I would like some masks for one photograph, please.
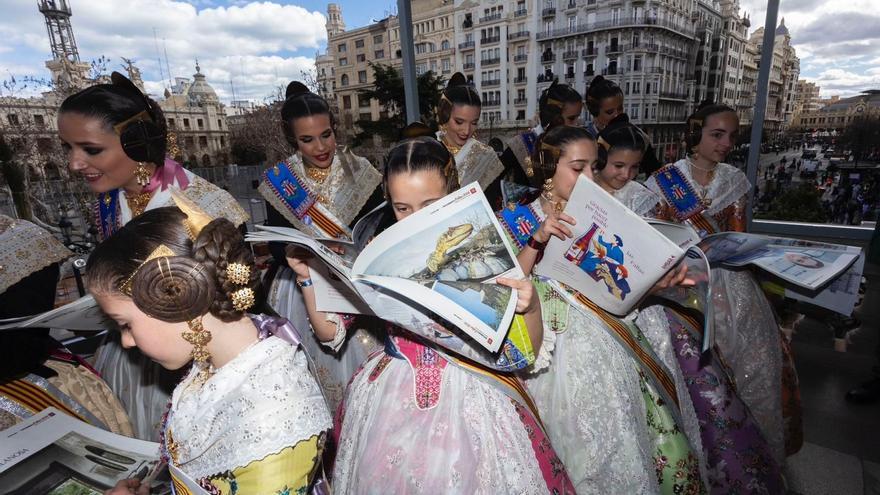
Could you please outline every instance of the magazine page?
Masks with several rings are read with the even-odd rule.
[[[570,286],[610,313],[618,315],[627,315],[655,283],[684,256],[684,251],[666,237],[653,229],[640,217],[615,199],[586,177],[580,176],[564,211],[578,222],[572,229],[574,237],[565,241],[553,236],[545,249],[543,258],[536,268],[536,273]]]
[[[14,318],[0,322],[0,330],[9,329],[36,328],[55,328],[71,330],[102,330],[115,327],[115,323],[104,314],[92,296],[87,295],[70,303],[41,314],[24,318]]]
[[[181,470],[172,464],[169,464],[168,469],[173,479],[175,495],[209,495],[209,492],[203,488],[194,480]]]
[[[256,225],[256,231],[247,233],[245,238],[246,242],[281,242],[295,244],[307,249],[318,256],[328,266],[344,279],[350,279],[353,262],[357,255],[352,243],[327,239],[316,239],[294,228]],[[346,246],[342,250],[338,249],[341,246]]]
[[[147,479],[159,463],[159,444],[125,437],[89,425],[54,408],[49,408],[0,433],[0,493],[35,494],[73,494],[98,495],[111,488],[120,480],[130,478]],[[151,482],[151,493],[168,493],[168,482],[155,481]]]
[[[384,287],[421,304],[461,329],[490,351],[497,351],[508,329],[516,299],[515,290],[495,284],[497,277],[524,278],[523,273],[478,183],[472,183],[441,199],[388,228],[367,245],[358,257],[352,269],[355,278]],[[385,318],[382,308],[372,307]]]
[[[711,271],[710,264],[704,253],[698,247],[691,247],[686,253],[683,261],[688,268],[687,277],[696,283],[691,287],[676,286],[660,291],[656,295],[674,302],[686,308],[697,310],[703,315],[703,352],[707,351],[714,342],[714,306],[711,302],[712,298]]]
[[[691,227],[687,224],[675,223],[667,221],[647,218],[644,218],[646,222],[665,236],[682,249],[685,250],[693,246],[698,245],[701,240],[698,233]]]
[[[316,259],[312,259],[307,262],[309,267],[315,295],[316,309],[321,312],[371,315],[375,314],[359,295],[341,278],[324,263]]]
[[[846,316],[850,316],[858,300],[859,290],[865,264],[865,256],[863,251],[853,265],[821,291],[817,293],[795,288],[785,287],[785,296],[790,298],[826,308]]]
[[[788,244],[767,243],[764,247],[755,250],[742,257],[725,261],[726,265],[741,266],[747,262],[760,268],[791,283],[809,290],[814,290],[818,289],[842,273],[852,265],[859,256],[860,249],[841,246],[830,249],[816,245],[811,247]]]

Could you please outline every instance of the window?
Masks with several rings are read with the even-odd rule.
[[[190,122],[188,118],[184,118],[183,120],[183,124],[185,129],[189,129],[190,127]]]
[[[173,129],[175,126],[175,121],[173,118],[169,118],[168,120],[167,118],[168,126],[169,128]]]
[[[444,59],[442,62],[442,69],[444,73],[446,72],[450,72],[451,70],[451,64],[449,59]]]
[[[450,44],[448,40],[443,40],[441,43],[441,50],[447,50],[450,48]]]
[[[642,65],[642,58],[640,57],[634,57],[633,60],[633,68],[632,66],[633,71],[641,71]]]
[[[358,63],[366,62],[365,61],[365,54],[358,54],[356,57]]]
[[[204,123],[203,119],[199,118],[198,120],[197,118],[197,125],[198,129],[203,129],[204,127]]]
[[[376,50],[374,53],[374,58],[377,59],[383,59],[384,57],[384,50]]]
[[[364,44],[364,39],[359,39],[355,41],[355,47],[358,48],[364,48],[365,42]]]
[[[343,98],[343,109],[351,109],[351,96],[349,95],[344,95]]]
[[[370,113],[360,113],[359,116],[359,120],[364,121],[371,121],[372,119],[372,117]]]
[[[37,126],[41,127],[45,125],[45,121],[43,115],[35,114],[34,116],[33,114],[34,124]]]
[[[12,113],[7,115],[7,118],[9,125],[16,126],[18,126],[20,122],[19,123],[19,119],[17,115]]]
[[[367,71],[363,70],[365,71],[359,71],[358,74],[358,82],[362,84],[367,83]]]
[[[370,98],[368,98],[363,96],[359,96],[358,99],[359,107],[363,108],[366,107],[370,107]]]
[[[375,44],[379,44],[383,43],[383,35],[379,34],[380,35],[375,35],[373,38],[373,43]]]
[[[347,74],[345,74],[341,76],[341,82],[340,80],[341,86],[348,86],[349,82],[349,78]]]
[[[199,147],[202,148],[207,148],[208,146],[207,136],[199,136]]]
[[[337,52],[341,53],[345,53],[347,50],[346,44],[344,43],[342,43],[337,46]]]
[[[340,66],[346,66],[348,65],[348,61],[346,57],[343,57],[339,59],[339,62]]]
[[[219,119],[217,121],[218,128],[222,129],[223,125],[222,126],[222,121],[223,120]]]
[[[525,110],[520,110],[517,112],[516,119],[517,120],[521,121],[525,120]]]
[[[220,136],[219,138],[221,147],[225,147],[225,138],[224,136]]]

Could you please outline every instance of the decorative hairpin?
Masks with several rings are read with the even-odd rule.
[[[606,151],[609,151],[611,146],[604,138],[603,136],[599,136],[597,140],[597,144],[601,145]]]
[[[539,157],[540,163],[543,167],[545,164],[544,155],[543,151],[549,151],[554,154],[554,159],[559,157],[560,150],[557,146],[545,143],[546,142],[541,142],[539,150]]]
[[[547,97],[546,104],[552,106],[559,108],[563,108],[563,103],[556,99]]]
[[[249,266],[241,263],[228,263],[226,270],[226,275],[228,280],[237,285],[247,285],[250,280],[251,270]]]
[[[233,307],[236,311],[243,312],[255,305],[255,293],[250,287],[246,287],[237,290],[231,293],[231,299]]]
[[[128,124],[137,120],[143,120],[152,122],[153,120],[148,111],[143,109],[142,111],[127,119],[113,126],[114,132],[118,135],[122,133],[122,132]]]
[[[171,257],[176,255],[173,251],[164,244],[160,244],[147,257],[129,276],[119,287],[119,290],[124,294],[131,296],[132,282],[137,273],[150,261],[163,257]]]

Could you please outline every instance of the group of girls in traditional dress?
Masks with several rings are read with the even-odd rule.
[[[318,311],[312,278],[320,267],[302,250],[272,245],[273,263],[264,280],[241,234],[247,216],[232,197],[165,157],[169,139],[159,107],[122,76],[114,73],[112,83],[91,87],[66,99],[60,110],[59,128],[73,171],[82,175],[97,196],[95,218],[103,239],[87,262],[88,289],[120,329],[98,352],[99,369],[132,418],[136,437],[160,439],[162,458],[174,467],[177,487],[185,476],[212,493],[697,493],[783,493],[783,375],[795,376],[769,306],[749,272],[713,270],[717,344],[703,354],[703,317],[660,297],[664,289],[692,285],[684,266],[672,268],[632,314],[614,317],[562,283],[531,274],[551,236],[569,240],[575,220],[563,211],[579,177],[586,176],[639,215],[692,224],[702,234],[741,229],[748,183],[741,171],[722,162],[735,143],[738,125],[735,111],[717,104],[700,109],[688,121],[688,157],[654,172],[643,186],[635,179],[654,155],[650,138],[627,120],[619,88],[598,76],[587,90],[586,106],[593,119],[587,128],[578,125],[585,101],[575,89],[555,82],[541,94],[537,126],[511,139],[500,157],[476,138],[482,102],[460,73],[453,75],[437,103],[438,130],[412,123],[377,166],[336,144],[336,120],[327,102],[298,82],[290,83],[281,111],[282,130],[295,154],[265,171],[259,190],[267,202],[269,224],[292,226],[312,235],[350,240],[361,247],[386,228],[472,181],[484,189],[527,277],[497,281],[517,290],[516,314],[500,352],[491,353],[474,343],[449,349],[442,319],[431,335],[421,335],[373,317]],[[156,364],[168,370],[188,369],[169,397],[157,382]],[[663,186],[674,180],[702,207],[690,209]],[[131,479],[117,485],[113,493],[145,493],[149,488]],[[119,348],[136,348],[152,365]]]

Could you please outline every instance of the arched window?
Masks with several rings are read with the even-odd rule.
[[[448,40],[443,40],[441,43],[441,50],[447,50],[450,48],[450,44]]]
[[[341,85],[343,86],[347,86],[349,83],[349,79],[347,74],[343,74],[341,77]]]

